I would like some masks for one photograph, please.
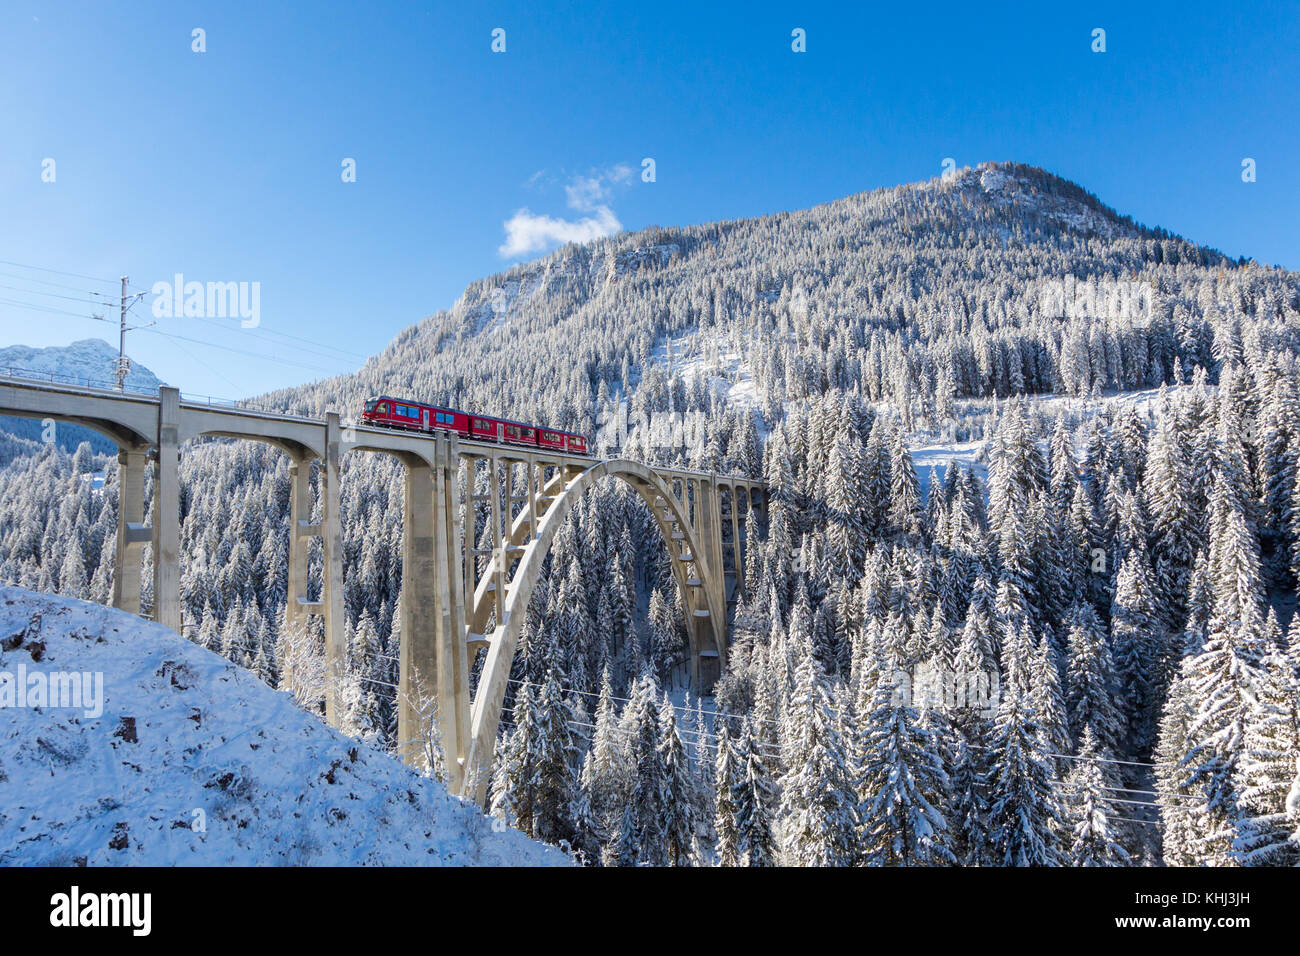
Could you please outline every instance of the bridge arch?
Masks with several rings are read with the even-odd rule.
[[[530,516],[526,509],[516,518],[474,594],[469,618],[470,628],[484,627],[496,603],[494,590],[519,555],[514,572],[506,582],[502,614],[488,640],[487,654],[471,707],[469,747],[465,766],[463,794],[482,802],[486,797],[497,734],[513,661],[529,601],[554,538],[583,494],[601,479],[612,476],[628,484],[647,505],[668,548],[675,577],[684,597],[693,674],[698,687],[700,655],[713,652],[723,663],[727,650],[721,564],[707,547],[703,525],[690,519],[701,516],[701,476],[689,477],[697,492],[694,502],[687,499],[688,478],[677,479],[683,492],[680,499],[671,491],[670,483],[646,465],[622,459],[597,463],[581,471],[570,466],[559,468],[556,475],[542,488],[539,498],[551,500],[537,520],[535,535],[530,537]]]
[[[119,400],[103,404],[101,413],[86,414],[84,404],[79,408],[76,403],[57,393],[44,396],[40,409],[24,407],[27,403],[18,399],[6,400],[7,396],[0,394],[0,413],[11,416],[39,420],[49,419],[58,422],[82,426],[110,440],[121,449],[144,450],[154,445],[158,421],[157,404],[137,403]],[[16,389],[4,389],[3,391],[16,393]]]

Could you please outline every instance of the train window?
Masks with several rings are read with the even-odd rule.
[[[387,414],[388,410],[387,402],[379,402],[377,408],[377,412],[381,414]]]
[[[451,424],[455,421],[451,414],[443,412],[438,412],[436,415],[436,419],[439,423],[446,424]]]
[[[474,421],[474,428],[481,430],[491,430],[492,427],[492,423],[489,419],[477,418]]]

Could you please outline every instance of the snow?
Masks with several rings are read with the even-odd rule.
[[[752,376],[752,370],[745,356],[735,349],[727,335],[717,331],[693,331],[676,338],[666,338],[652,349],[649,360],[670,370],[673,375],[688,380],[703,376],[710,389],[718,394],[728,408],[758,411],[759,407],[757,388]],[[766,438],[767,428],[760,415],[756,420],[761,440]]]
[[[1077,201],[1043,193],[1015,174],[989,164],[982,164],[968,175],[978,174],[979,186],[995,208],[1017,207],[1033,210],[1048,219],[1054,220],[1064,228],[1082,232],[1093,232],[1108,238],[1131,236],[1136,232],[1131,226],[1117,222],[1104,214]]]
[[[1040,439],[1040,444],[1046,453],[1052,421],[1061,416],[1073,426],[1105,413],[1113,414],[1123,409],[1132,408],[1145,420],[1154,416],[1162,399],[1160,387],[1095,397],[1075,397],[1050,393],[1020,397],[1029,413],[1043,417],[1047,429]],[[921,483],[923,495],[928,495],[930,467],[934,466],[937,478],[943,481],[948,463],[955,461],[968,468],[974,468],[978,477],[987,484],[987,451],[992,448],[989,439],[963,442],[933,443],[934,433],[916,432],[910,436],[908,447]],[[958,420],[992,412],[996,404],[999,413],[1005,406],[1007,399],[960,399],[956,403]],[[1164,394],[1172,403],[1193,389],[1191,385],[1165,387]],[[889,414],[889,403],[875,403],[876,411]]]
[[[243,669],[151,622],[94,604],[0,586],[0,674],[73,672],[103,675],[102,716],[84,706],[0,707],[0,865],[268,865],[565,865],[570,858],[484,816],[477,807],[452,797],[441,784],[419,775],[388,756],[336,732]]]
[[[0,349],[0,374],[22,375],[32,372],[55,375],[57,381],[107,383],[113,382],[119,349],[100,339],[84,339],[76,341],[65,347],[56,346],[41,348],[16,345]],[[145,366],[133,362],[125,383],[134,390],[156,391],[161,381]]]
[[[981,453],[986,445],[985,441],[928,445],[910,448],[910,452],[920,482],[922,496],[927,498],[929,493],[930,471],[933,466],[937,481],[943,482],[949,463],[956,462],[968,468],[973,467],[982,482],[987,482],[987,465],[982,459]]]

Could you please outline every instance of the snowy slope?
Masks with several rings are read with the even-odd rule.
[[[103,673],[103,709],[99,717],[70,707],[5,707],[0,710],[0,865],[93,864],[564,865],[569,858],[485,818],[476,807],[451,797],[440,783],[418,776],[391,758],[335,732],[247,672],[158,625],[97,605],[5,587],[0,588],[0,673],[73,671]]]

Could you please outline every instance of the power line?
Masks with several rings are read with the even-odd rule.
[[[241,334],[249,335],[262,341],[266,341],[274,346],[283,344],[268,339],[258,333],[267,332],[278,335],[285,335],[259,326],[255,329],[241,330]],[[299,351],[305,351],[331,361],[343,361],[341,356],[310,349],[303,349],[299,346]],[[223,330],[230,330],[230,327],[209,317],[189,317]],[[355,353],[344,353],[346,356],[366,358]],[[319,344],[303,339],[299,340],[312,345]],[[323,348],[330,348],[328,345]]]
[[[65,316],[76,318],[110,322],[111,320],[99,315],[88,315],[67,310],[44,306],[39,304],[4,298],[0,298],[0,304],[3,304],[35,312]]]
[[[117,280],[1,259],[0,264],[61,276],[108,284],[116,281],[122,283],[118,298],[120,339],[119,348],[119,378],[123,377],[120,367],[126,365],[125,344],[125,331],[135,330],[129,327],[123,330],[125,312],[137,301],[152,292],[131,284],[128,277],[124,276]],[[101,306],[115,298],[109,294],[97,292],[80,287],[36,277],[6,272],[1,275],[97,297],[93,299],[72,297],[19,286],[0,285],[4,289]],[[317,356],[333,361],[341,361],[340,356],[365,361],[369,356],[305,337],[268,328],[260,328],[254,336],[275,345],[267,336],[275,336],[317,348]],[[288,365],[328,375],[340,374],[338,371],[276,358],[170,333],[160,333],[194,343],[266,360],[277,364]],[[16,300],[0,300],[11,306],[54,314],[66,314],[72,317],[87,318],[99,318],[42,308],[36,303],[29,303]],[[197,317],[220,328],[220,324],[205,317]],[[129,301],[123,310],[123,300]]]
[[[28,282],[34,282],[39,284],[67,290],[81,292],[85,294],[101,295],[102,293],[95,292],[87,289],[82,286],[56,282],[51,280],[26,275],[18,273],[6,272],[0,271],[0,276],[4,276],[8,278],[18,279]]]
[[[349,357],[363,360],[369,360],[370,356],[345,349],[327,343],[290,333],[283,332],[260,324],[256,328],[257,332],[288,339]],[[196,318],[222,328],[221,324],[203,316],[183,316],[175,315],[170,318],[179,319],[184,318],[188,319]],[[151,290],[141,290],[141,294],[149,294]],[[141,289],[137,285],[130,288]]]
[[[0,259],[0,264],[65,276],[79,278],[108,284],[112,284],[118,280],[109,279],[72,272],[63,271],[25,264],[8,260],[4,260]]]
[[[227,346],[204,340],[196,339],[150,327],[143,330],[162,336],[250,357],[282,365],[292,366],[332,376],[341,374],[340,372],[289,360],[273,358],[259,353]]]
[[[112,300],[105,296],[98,299],[89,299],[22,287],[0,284],[0,288],[31,294],[96,305],[103,305]],[[99,296],[99,293],[87,292],[84,294]]]

